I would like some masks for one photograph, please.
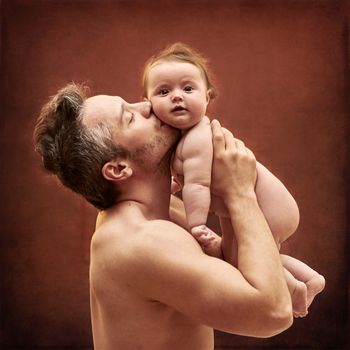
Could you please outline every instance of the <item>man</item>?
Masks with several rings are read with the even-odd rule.
[[[221,219],[232,227],[224,230],[223,245],[225,261],[205,255],[193,237],[184,229],[170,220],[182,220],[177,207],[173,206],[169,216],[170,192],[170,175],[169,166],[172,152],[179,137],[178,131],[160,122],[152,112],[149,102],[130,104],[117,96],[96,96],[86,99],[81,87],[70,85],[58,92],[43,109],[34,134],[37,149],[42,156],[45,167],[57,175],[64,184],[82,195],[91,203],[102,210],[91,244],[90,284],[91,288],[91,312],[95,348],[103,350],[128,349],[167,349],[200,350],[213,349],[213,328],[236,334],[259,337],[272,336],[288,328],[292,322],[292,307],[277,248],[269,228],[259,208],[254,191],[256,176],[256,164],[253,153],[216,121],[212,122],[214,157],[211,192],[228,208],[229,216]],[[231,265],[230,248],[236,239],[238,247],[237,268]]]

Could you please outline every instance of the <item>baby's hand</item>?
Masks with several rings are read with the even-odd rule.
[[[181,191],[182,187],[181,185],[174,176],[172,176],[171,187],[171,193],[174,194],[180,191]]]
[[[205,225],[201,225],[192,228],[191,231],[192,236],[195,238],[200,245],[203,251],[208,255],[221,259],[223,258],[221,247],[221,237],[211,230]]]

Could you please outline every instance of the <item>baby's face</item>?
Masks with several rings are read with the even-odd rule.
[[[147,97],[151,101],[153,110],[157,117],[165,123],[177,128],[185,130],[197,124],[205,114],[209,99],[209,93],[200,71],[195,65],[183,62],[160,62],[151,68],[148,74]]]

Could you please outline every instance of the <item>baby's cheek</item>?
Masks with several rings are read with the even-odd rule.
[[[152,106],[153,111],[156,116],[161,119],[165,122],[167,121],[165,120],[162,119],[165,118],[166,118],[166,110],[165,105],[156,100],[151,100]]]
[[[159,109],[160,103],[159,103],[157,98],[150,98],[149,100],[151,103],[153,111],[155,111]]]

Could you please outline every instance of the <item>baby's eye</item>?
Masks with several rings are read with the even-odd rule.
[[[168,94],[169,90],[165,88],[163,88],[159,90],[159,95],[164,96]]]
[[[135,118],[134,113],[131,113],[129,120],[129,124],[128,122],[129,125],[133,122]]]
[[[185,92],[189,92],[193,91],[193,87],[188,85],[189,86],[185,86],[184,90]]]

